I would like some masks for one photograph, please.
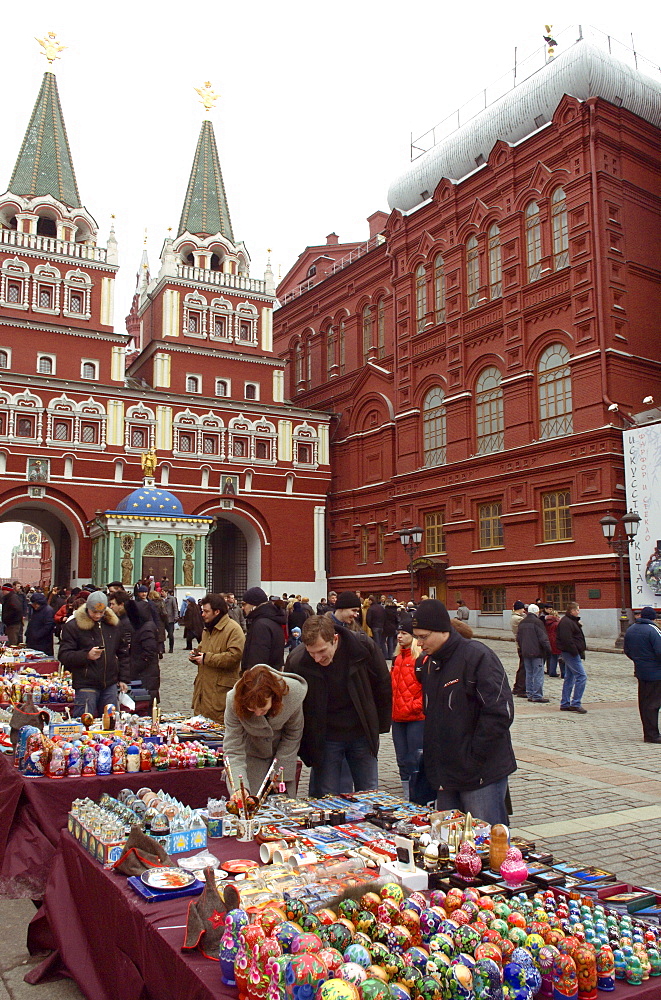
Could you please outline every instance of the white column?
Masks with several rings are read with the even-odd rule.
[[[325,563],[325,506],[317,504],[314,508],[314,560],[315,582],[325,584],[326,580]]]
[[[110,399],[108,403],[107,440],[107,445],[124,445],[124,429],[123,425],[124,419],[124,405],[122,401]]]
[[[292,460],[292,421],[288,420],[278,420],[278,460],[288,462]]]
[[[117,345],[112,347],[111,362],[111,380],[124,383],[125,375],[125,353],[123,345]]]
[[[263,307],[261,313],[261,343],[262,351],[271,353],[273,350],[272,312],[271,307]]]
[[[113,326],[114,314],[114,278],[106,277],[102,277],[101,290],[101,302],[100,321],[102,325]]]

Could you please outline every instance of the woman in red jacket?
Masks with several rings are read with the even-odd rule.
[[[415,674],[415,662],[421,651],[413,634],[412,618],[408,617],[400,623],[397,635],[398,643],[391,673],[392,691],[392,735],[404,798],[409,799],[409,777],[417,770],[419,755],[423,744],[424,721],[422,687]]]

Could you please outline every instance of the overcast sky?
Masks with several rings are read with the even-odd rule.
[[[651,59],[661,63],[659,4],[625,5],[614,0],[583,4],[478,3],[442,4],[428,0],[343,0],[322,4],[293,0],[195,4],[117,0],[111,4],[90,4],[87,0],[34,1],[3,6],[3,88],[0,190],[6,189],[47,62],[34,38],[53,30],[67,48],[54,66],[82,202],[98,222],[103,245],[114,213],[121,265],[115,302],[115,324],[120,330],[129,307],[146,227],[151,268],[154,272],[168,226],[176,232],[203,112],[194,89],[208,79],[221,96],[212,114],[236,240],[244,240],[252,258],[251,275],[261,278],[269,246],[276,275],[285,273],[305,246],[321,242],[334,230],[342,241],[367,239],[367,215],[387,207],[387,186],[408,164],[411,132],[417,137],[513,67],[515,45],[521,54],[540,44],[545,20],[552,18],[554,35],[580,19],[629,44]],[[7,546],[0,531],[0,576]]]

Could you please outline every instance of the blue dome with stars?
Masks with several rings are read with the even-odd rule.
[[[154,487],[144,486],[135,490],[120,502],[116,509],[131,514],[153,516],[183,516],[184,512],[180,500],[168,491]]]

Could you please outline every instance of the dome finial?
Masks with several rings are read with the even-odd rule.
[[[552,34],[552,25],[546,24],[545,27],[545,33],[543,38],[547,45],[547,61],[548,61],[554,58],[555,48],[558,44]]]
[[[47,59],[50,67],[55,60],[60,58],[59,53],[68,47],[59,44],[55,32],[48,32],[44,39],[34,38],[42,46],[43,54]]]

